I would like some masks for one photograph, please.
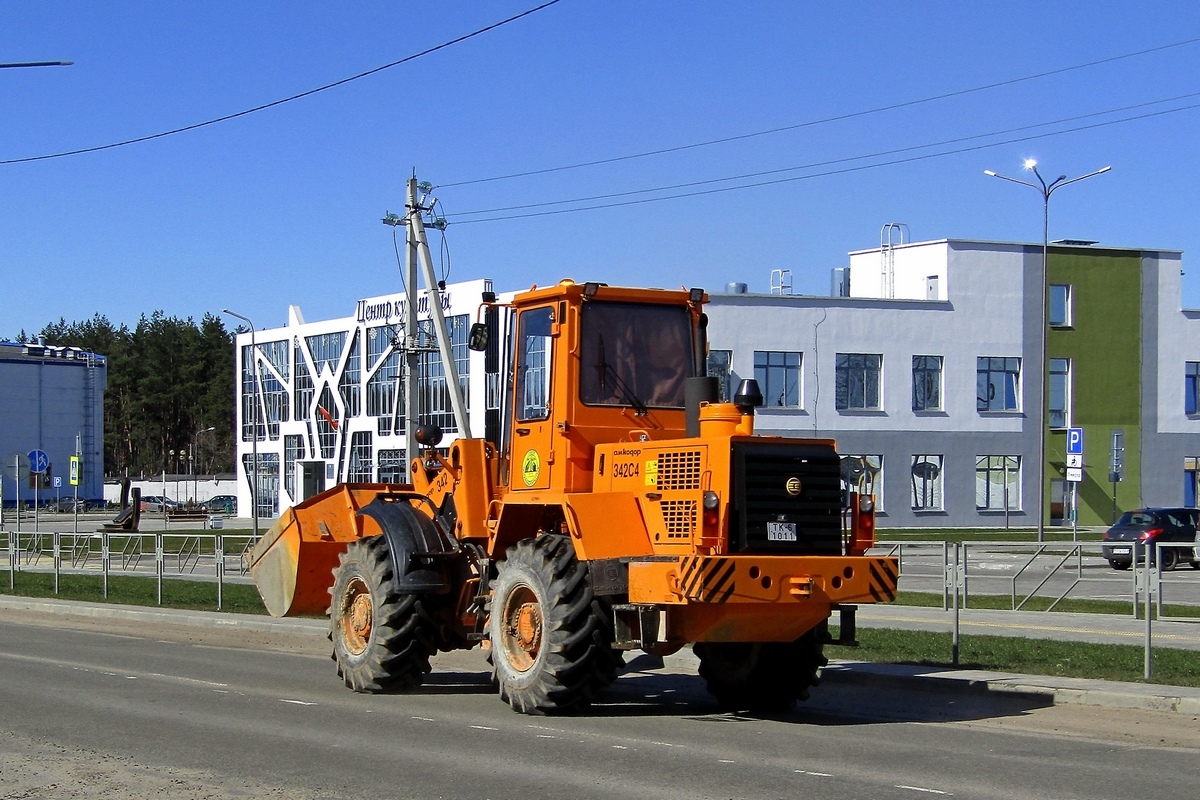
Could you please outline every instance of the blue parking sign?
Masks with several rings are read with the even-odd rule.
[[[1084,451],[1084,432],[1082,428],[1074,427],[1068,429],[1066,447],[1066,453],[1069,455],[1082,455]]]

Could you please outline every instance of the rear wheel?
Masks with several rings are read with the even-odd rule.
[[[1131,562],[1122,561],[1114,560],[1109,560],[1110,566],[1115,570],[1127,570],[1131,567]]]
[[[697,643],[693,649],[700,660],[699,673],[706,681],[708,690],[724,709],[771,713],[787,711],[799,700],[807,699],[809,687],[817,685],[819,669],[829,662],[823,654],[823,644],[827,636],[827,625],[823,623],[794,642],[748,643]]]
[[[341,556],[331,591],[330,638],[333,643],[332,658],[337,662],[339,675],[348,687],[358,692],[375,693],[417,687],[431,669],[429,659],[436,651],[435,624],[425,609],[422,595],[396,593],[392,590],[393,570],[386,540],[381,535],[351,543]]]
[[[613,637],[607,604],[593,596],[587,577],[587,566],[576,559],[572,543],[563,536],[544,535],[532,540],[524,540],[511,547],[495,581],[489,624],[494,675],[501,697],[517,712],[540,715],[573,711],[589,705],[615,679],[621,656],[612,648]]]
[[[1180,559],[1179,551],[1173,548],[1162,548],[1162,570],[1167,571],[1174,570]]]

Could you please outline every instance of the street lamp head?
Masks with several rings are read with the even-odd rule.
[[[984,174],[988,176],[994,177],[998,177],[996,172],[995,172],[991,170],[984,170]]]
[[[1024,160],[1023,168],[1027,170],[1036,170],[1037,164],[1037,160],[1030,158]]]

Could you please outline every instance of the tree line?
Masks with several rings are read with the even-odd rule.
[[[155,311],[148,317],[143,314],[135,327],[115,326],[105,315],[97,314],[90,320],[67,323],[65,319],[46,325],[38,335],[48,344],[77,347],[107,357],[107,386],[104,397],[104,460],[106,476],[145,476],[163,472],[208,474],[234,471],[234,332],[226,329],[220,318],[207,312],[198,324],[190,317],[184,320]],[[29,339],[23,330],[17,340],[25,343]]]

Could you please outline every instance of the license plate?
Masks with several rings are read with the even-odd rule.
[[[787,522],[767,522],[767,537],[769,541],[789,541],[794,542],[798,540],[796,524]]]
[[[1130,547],[1113,547],[1110,551],[1114,554],[1129,554],[1131,551]]]

